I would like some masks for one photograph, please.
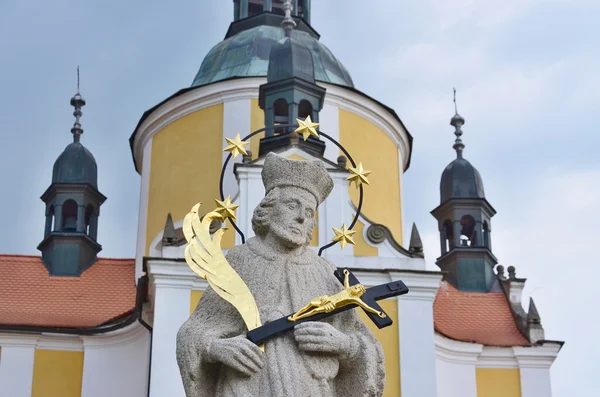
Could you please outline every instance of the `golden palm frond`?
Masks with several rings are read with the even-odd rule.
[[[235,307],[242,317],[248,329],[251,330],[261,326],[259,312],[254,297],[246,284],[228,262],[222,252],[221,245],[221,238],[226,229],[218,229],[211,240],[209,229],[211,222],[216,219],[222,220],[223,216],[216,211],[208,212],[201,221],[198,212],[201,203],[197,203],[186,216],[183,223],[183,231],[188,244],[185,250],[185,259],[189,267],[199,276],[206,279],[215,292]]]

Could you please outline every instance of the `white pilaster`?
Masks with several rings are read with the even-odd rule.
[[[142,276],[143,270],[143,257],[145,256],[146,244],[146,237],[149,191],[151,158],[152,148],[152,138],[149,138],[143,149],[143,154],[141,167],[141,178],[140,195],[138,219],[138,223],[135,270],[135,283]]]
[[[331,242],[335,235],[333,227],[339,228],[344,224],[349,227],[354,214],[350,207],[350,199],[348,191],[348,181],[344,180],[348,176],[348,172],[331,172],[329,173],[334,183],[334,187],[328,197],[319,208],[319,245],[322,246]],[[344,254],[353,256],[351,247],[347,247],[344,251],[340,251],[339,247],[335,246],[323,252],[323,257],[331,260],[337,256],[343,256]]]
[[[82,337],[84,350],[84,366],[81,397],[103,397],[110,396],[147,397],[150,350],[150,332],[139,323],[135,322],[127,327],[106,335],[86,336]]]
[[[254,235],[252,228],[251,220],[253,215],[253,211],[264,197],[265,192],[261,174],[263,167],[252,166],[247,167],[238,167],[237,172],[240,187],[238,203],[240,206],[237,211],[236,223],[245,236],[246,240]],[[236,232],[236,244],[241,244],[241,237]]]
[[[437,397],[477,397],[476,374],[476,369],[478,358],[482,351],[483,347],[481,344],[470,344],[454,341],[439,335],[435,335],[437,378]]]
[[[441,274],[434,272],[390,272],[391,279],[401,279],[409,289],[409,293],[400,297],[398,307],[401,370],[401,392],[403,396],[437,397],[436,376],[436,356],[434,340],[433,303],[441,282]]]
[[[152,287],[154,291],[154,318],[153,325],[150,397],[185,397],[183,386],[176,358],[176,339],[177,333],[182,324],[188,319],[190,312],[190,295],[196,278],[185,262],[160,259],[148,260],[148,269]]]
[[[251,113],[251,100],[248,98],[243,98],[223,102],[223,148],[226,144],[225,138],[233,138],[239,133],[241,138],[250,133]],[[225,172],[224,181],[224,195],[234,198],[238,191],[238,185],[233,171],[234,163],[238,163],[242,161],[242,154],[235,159],[231,159]],[[222,164],[230,153],[228,152],[222,152]]]
[[[522,397],[552,397],[550,374],[550,368],[558,353],[561,347],[560,343],[545,343],[544,345],[531,347],[514,347],[513,350],[520,370],[521,392]]]
[[[326,102],[323,107],[323,108],[319,113],[320,130],[339,142],[339,108]],[[326,147],[324,155],[325,158],[335,163],[336,162],[340,152],[337,146],[325,138],[320,138],[326,143]]]
[[[34,355],[38,337],[34,336],[0,334],[0,346],[1,350],[0,365],[0,394],[12,397],[30,397],[32,390],[33,371],[34,365]]]

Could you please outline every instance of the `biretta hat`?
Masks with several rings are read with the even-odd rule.
[[[334,184],[322,161],[316,160],[291,160],[271,152],[266,155],[262,172],[262,178],[266,193],[276,187],[288,187],[293,186],[301,188],[311,193],[316,199],[319,206],[325,200],[332,190]]]

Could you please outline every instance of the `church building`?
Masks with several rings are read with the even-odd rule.
[[[436,271],[427,270],[422,243],[414,223],[410,236],[403,235],[403,177],[411,162],[413,136],[393,109],[362,92],[369,87],[355,87],[349,71],[325,45],[311,21],[311,0],[233,0],[233,19],[223,40],[208,52],[190,86],[180,90],[145,112],[129,138],[133,165],[140,176],[140,188],[137,245],[128,259],[104,258],[97,231],[102,227],[101,207],[106,198],[98,181],[99,164],[85,144],[82,116],[86,102],[78,90],[71,100],[75,115],[71,141],[57,158],[47,190],[41,196],[45,210],[39,217],[39,256],[0,253],[0,396],[14,397],[185,397],[175,353],[176,333],[195,308],[208,284],[191,271],[183,257],[187,242],[182,229],[184,217],[197,202],[204,203],[200,211],[209,212],[219,195],[220,178],[228,153],[223,151],[227,140],[269,127],[251,138],[246,154],[230,161],[224,171],[224,195],[237,204],[236,224],[246,238],[253,236],[251,220],[254,209],[265,195],[260,170],[269,151],[297,161],[322,160],[334,182],[333,192],[318,209],[317,224],[310,247],[317,251],[335,238],[334,228],[350,224],[359,204],[359,190],[347,181],[349,158],[333,143],[318,136],[305,140],[286,125],[309,118],[370,171],[359,218],[354,227],[354,244],[326,248],[321,256],[341,267],[348,267],[366,287],[402,280],[410,290],[405,296],[378,301],[394,323],[380,330],[361,311],[360,315],[384,347],[386,373],[385,397],[551,397],[550,369],[564,342],[546,340],[539,313],[531,299],[526,313],[521,300],[526,279],[517,276],[514,266],[502,266],[492,250],[493,197],[486,197],[481,174],[466,158],[462,136],[465,119],[456,112],[449,120],[455,134],[454,151],[448,150],[449,165],[441,173],[439,205],[430,212],[439,224],[440,248]],[[228,221],[211,225],[211,233],[227,226],[221,245],[225,252],[243,241]]]

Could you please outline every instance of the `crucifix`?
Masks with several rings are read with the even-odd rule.
[[[268,340],[291,330],[300,323],[308,321],[317,321],[347,310],[360,306],[379,329],[392,325],[393,322],[376,301],[405,294],[409,291],[405,284],[399,280],[376,286],[366,289],[358,280],[348,268],[335,270],[334,274],[344,286],[343,290],[335,295],[318,297],[295,313],[263,325],[257,328],[248,331],[247,338],[256,345],[261,345]]]

